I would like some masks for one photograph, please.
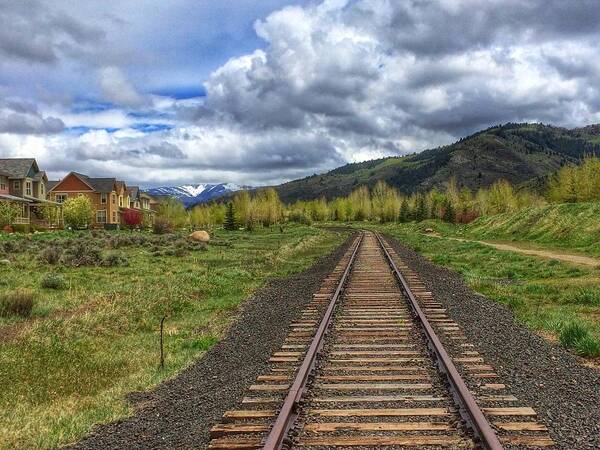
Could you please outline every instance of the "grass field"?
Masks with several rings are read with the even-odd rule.
[[[217,232],[210,246],[194,244],[177,235],[156,236],[132,232],[101,233],[93,236],[89,233],[74,234],[66,232],[39,235],[0,237],[0,258],[11,261],[0,265],[0,346],[0,448],[48,448],[72,441],[89,431],[93,424],[115,420],[132,413],[123,398],[127,392],[147,389],[178,372],[219,340],[242,300],[270,279],[287,276],[309,267],[317,258],[330,252],[343,241],[345,235],[303,226],[287,226],[282,234],[278,229],[249,232]],[[34,301],[30,313],[22,317],[1,307],[15,298]],[[167,316],[165,324],[166,368],[159,370],[158,327],[162,316]]]
[[[465,235],[464,227],[456,227],[438,222],[395,224],[375,227],[388,233],[440,265],[448,267],[462,274],[468,285],[477,291],[510,307],[521,321],[552,339],[557,339],[564,346],[583,356],[590,357],[600,356],[600,267],[581,267],[551,259],[543,259],[495,249],[478,243],[453,240],[424,235],[423,230],[428,227],[434,227],[445,235]],[[486,235],[481,221],[478,225],[478,236]],[[563,242],[562,248],[567,250],[572,248]],[[588,239],[582,235],[581,240]],[[491,223],[493,219],[485,219]]]

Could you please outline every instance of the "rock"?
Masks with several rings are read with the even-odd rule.
[[[427,228],[423,231],[425,231],[425,233],[434,233],[434,230],[431,228]]]
[[[210,237],[209,233],[203,230],[198,230],[200,231],[195,231],[189,235],[189,238],[193,240],[205,243],[207,243],[210,241]]]
[[[8,265],[10,264],[10,260],[6,259],[2,259],[1,261],[0,259],[0,264],[3,265]]]

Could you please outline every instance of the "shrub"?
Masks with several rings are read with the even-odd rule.
[[[2,201],[0,204],[0,228],[11,225],[15,218],[19,217],[21,213],[22,209],[20,205],[14,202],[10,202]]]
[[[164,234],[168,233],[172,230],[172,226],[171,222],[168,218],[164,217],[157,217],[154,222],[153,225],[153,232],[156,234]]]
[[[14,224],[16,225],[12,225],[12,228],[15,233],[29,233],[31,229],[30,225],[26,224]]]
[[[38,258],[42,262],[53,265],[58,263],[61,257],[62,251],[59,247],[55,246],[48,246],[39,253]]]
[[[307,214],[302,211],[298,210],[294,210],[296,211],[291,212],[289,216],[290,221],[306,225],[312,225],[313,222],[311,217]]]
[[[126,209],[123,213],[122,217],[123,217],[124,224],[130,228],[135,228],[140,227],[143,221],[143,216],[141,212],[137,210],[133,209]]]
[[[45,275],[41,281],[41,286],[42,288],[59,290],[65,288],[66,284],[64,279],[62,275],[56,274],[50,274]]]
[[[33,292],[26,290],[19,290],[14,292],[0,295],[0,316],[5,317],[15,316],[26,317],[30,317],[35,301]]]
[[[99,265],[102,259],[101,256],[101,250],[93,244],[84,242],[77,242],[65,252],[60,260],[66,265],[75,267],[84,266],[90,266]]]
[[[117,253],[111,252],[106,255],[102,260],[101,265],[107,267],[127,266],[129,264],[127,259],[123,257]]]
[[[79,196],[66,200],[63,205],[63,215],[65,223],[75,229],[82,229],[89,228],[93,221],[93,211],[91,202],[89,198],[83,195],[79,195]]]

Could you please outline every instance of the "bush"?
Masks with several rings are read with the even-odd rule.
[[[23,208],[18,203],[2,201],[0,204],[0,228],[11,225],[15,218],[19,217]]]
[[[61,259],[62,263],[66,265],[75,267],[99,265],[102,259],[101,256],[101,250],[93,244],[84,242],[76,242],[73,246],[66,251]]]
[[[62,275],[56,274],[48,274],[43,277],[41,284],[42,288],[59,290],[65,288],[66,284],[64,279]]]
[[[35,303],[34,295],[31,291],[25,290],[19,290],[14,292],[0,295],[0,316],[5,317],[16,316],[25,317],[29,317]]]
[[[171,222],[168,218],[164,217],[157,217],[154,222],[153,225],[153,232],[156,234],[164,234],[168,233],[172,230],[172,226]]]
[[[123,217],[124,224],[130,228],[135,228],[140,227],[143,221],[143,216],[141,212],[137,210],[133,209],[126,209],[123,213],[122,217]]]
[[[79,196],[66,200],[63,205],[63,215],[65,223],[75,229],[82,229],[89,228],[93,222],[93,211],[91,202],[89,198],[83,195],[79,195]]]
[[[45,263],[53,265],[59,262],[62,254],[62,250],[56,246],[49,246],[42,250],[38,256],[39,260]]]
[[[308,225],[312,225],[313,222],[311,217],[306,213],[302,211],[298,210],[294,210],[296,211],[291,212],[289,216],[289,220],[300,224]]]
[[[11,226],[13,227],[12,228],[15,233],[29,233],[31,229],[29,224],[16,224]]]
[[[110,267],[127,266],[129,265],[128,260],[117,253],[113,252],[107,254],[102,260],[101,265],[105,267]]]

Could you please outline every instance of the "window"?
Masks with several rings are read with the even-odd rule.
[[[27,181],[26,184],[26,195],[31,196],[32,196],[32,183],[29,181]]]
[[[119,196],[119,206],[122,207],[123,207],[123,196]]]
[[[21,185],[19,180],[15,180],[13,183],[13,187],[15,190],[19,190],[21,189]]]
[[[98,210],[96,214],[96,222],[99,223],[106,223],[107,218],[106,211],[107,210]]]
[[[111,195],[111,200],[113,205],[116,204],[116,195],[114,194]]]
[[[68,194],[56,194],[55,197],[55,201],[62,204],[63,203],[67,200],[68,196]]]
[[[44,195],[45,193],[45,187],[43,183],[40,184],[40,189],[41,195]]]
[[[116,211],[113,211],[112,214],[112,219],[113,223],[116,223],[117,219],[117,215]]]
[[[0,179],[0,190],[6,190],[6,183],[4,179]]]
[[[100,200],[101,204],[106,204],[107,202],[107,194],[105,193],[101,193]]]

